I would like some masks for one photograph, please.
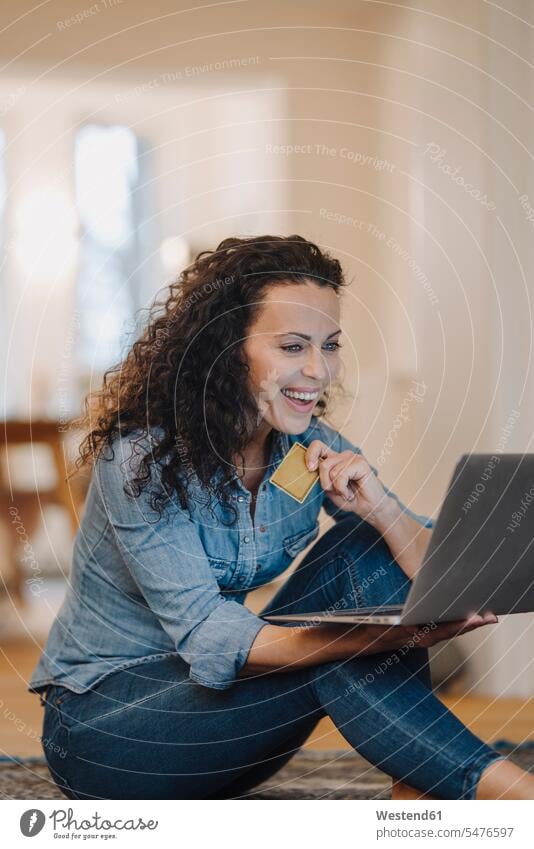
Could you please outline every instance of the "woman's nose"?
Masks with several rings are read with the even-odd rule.
[[[328,380],[331,376],[324,356],[320,350],[316,349],[312,349],[306,363],[302,368],[303,375],[321,382]]]

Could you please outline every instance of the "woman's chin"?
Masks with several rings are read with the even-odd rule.
[[[311,422],[311,418],[313,414],[313,410],[302,414],[297,413],[293,414],[289,413],[277,417],[276,421],[273,422],[273,427],[282,432],[294,435],[303,433],[309,426]]]

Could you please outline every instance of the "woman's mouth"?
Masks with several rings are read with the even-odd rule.
[[[280,390],[286,401],[289,406],[300,413],[308,413],[313,409],[319,396],[319,390],[302,391],[286,388]]]

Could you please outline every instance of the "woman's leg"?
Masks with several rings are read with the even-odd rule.
[[[267,605],[261,610],[260,615],[314,612],[328,609],[341,611],[351,608],[385,605],[402,605],[405,601],[412,583],[393,559],[385,542],[378,532],[367,523],[352,514],[348,513],[319,539],[296,569]],[[401,652],[404,664],[431,689],[431,681],[428,651],[415,645]]]
[[[430,692],[425,651],[414,647],[404,653],[380,653],[283,672],[265,673],[237,680],[229,690],[219,691],[203,687],[189,680],[187,666],[177,655],[114,673],[93,690],[80,696],[70,693],[56,706],[53,690],[45,721],[65,757],[61,760],[49,746],[46,756],[72,798],[218,798],[251,788],[277,770],[294,753],[323,715],[329,714],[348,742],[369,760],[396,778],[408,781],[422,791],[448,798],[474,798],[479,773],[499,755],[471,734]],[[308,612],[341,603],[345,606],[402,601],[407,589],[406,580],[380,537],[365,523],[355,523],[350,515],[323,536],[262,613],[289,611]]]
[[[398,780],[405,781],[424,793],[445,798],[475,798],[477,783],[483,771],[494,761],[504,761],[503,757],[472,734],[432,693],[427,650],[409,645],[395,651],[379,653],[312,667],[311,685],[317,697],[347,741],[371,762]],[[386,543],[376,530],[352,514],[347,514],[320,539],[261,613],[312,612],[328,608],[341,610],[351,607],[403,603],[410,588],[410,581],[392,558]]]
[[[232,798],[277,772],[302,745],[325,712],[312,695],[305,674],[276,673],[259,679],[239,678],[229,690],[216,690],[204,687],[188,679],[188,665],[176,654],[114,673],[91,691],[78,695],[63,689],[51,690],[46,708],[44,736],[53,741],[45,753],[54,778],[67,797],[77,799],[146,798],[155,799]],[[240,791],[239,779],[246,774],[248,778]],[[236,785],[232,791],[224,790],[229,785]]]

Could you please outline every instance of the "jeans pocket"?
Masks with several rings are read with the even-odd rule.
[[[77,701],[83,698],[83,694],[76,693],[60,685],[55,685],[47,692],[47,711],[53,711],[57,722],[65,731],[69,731],[77,722],[75,711],[75,705]]]

